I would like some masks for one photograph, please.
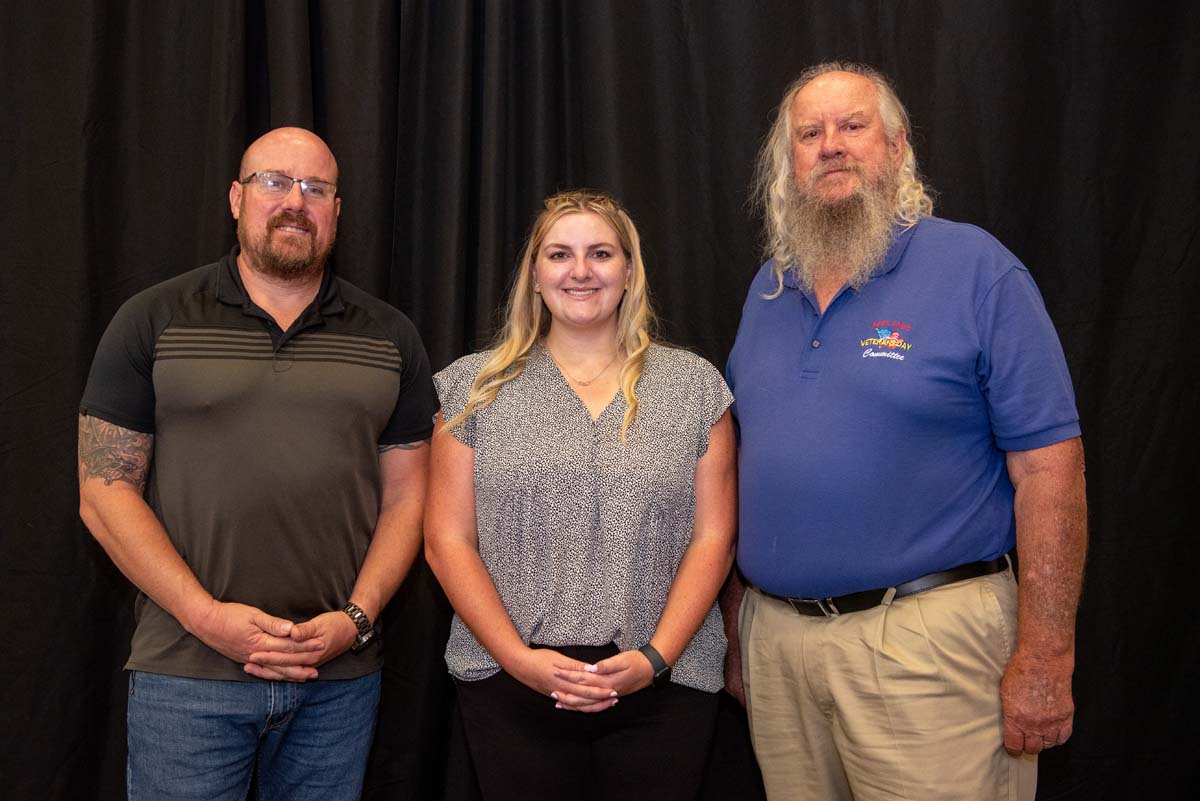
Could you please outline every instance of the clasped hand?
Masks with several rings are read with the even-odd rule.
[[[243,669],[247,674],[263,679],[302,682],[318,677],[317,667],[345,652],[354,641],[357,631],[349,617],[341,611],[326,612],[300,623],[273,616],[255,607],[237,603],[222,603],[214,600],[211,606],[195,625],[194,632],[205,644],[229,658],[243,664]]]
[[[552,649],[529,649],[513,674],[518,680],[536,691],[553,699],[558,709],[581,712],[598,712],[612,708],[623,697],[649,686],[653,679],[653,669],[646,657],[637,651],[626,651],[592,665],[571,659]]]

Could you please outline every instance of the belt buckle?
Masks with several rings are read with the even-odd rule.
[[[827,598],[814,599],[800,598],[789,598],[788,601],[794,608],[799,604],[808,604],[816,606],[819,611],[826,617],[838,617],[840,613],[833,601],[831,597]]]

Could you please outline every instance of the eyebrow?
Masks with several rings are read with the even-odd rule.
[[[869,110],[865,109],[857,109],[836,118],[837,122],[842,123],[858,118],[870,118]],[[811,127],[823,123],[823,118],[810,117],[802,120],[796,124],[795,128]]]
[[[606,247],[612,249],[619,249],[619,246],[614,243],[601,241],[593,243],[587,245],[586,248],[590,249],[598,247]],[[571,250],[571,246],[566,244],[553,242],[548,242],[543,245],[543,249],[557,248]]]

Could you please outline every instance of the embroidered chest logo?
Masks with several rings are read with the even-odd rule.
[[[859,345],[866,349],[862,353],[863,358],[888,358],[901,361],[905,360],[905,354],[912,349],[913,345],[904,338],[912,329],[911,325],[897,321],[880,320],[871,323],[876,335],[861,340]]]

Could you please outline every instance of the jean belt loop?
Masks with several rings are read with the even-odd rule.
[[[885,606],[890,606],[896,595],[896,587],[889,587],[886,591],[879,604]]]

